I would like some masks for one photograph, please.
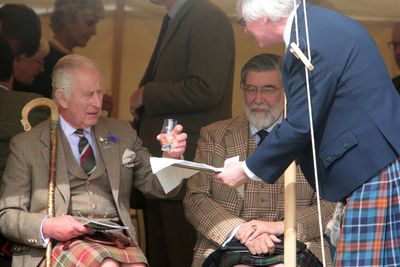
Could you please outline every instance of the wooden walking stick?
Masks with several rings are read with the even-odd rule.
[[[297,257],[297,250],[296,245],[297,237],[296,214],[297,211],[296,206],[296,164],[294,160],[285,171],[284,174],[284,224],[285,229],[284,234],[284,263],[285,267],[294,267],[298,264],[296,263]],[[286,117],[286,95],[284,98],[284,117]]]
[[[45,98],[36,98],[27,103],[24,107],[21,112],[22,119],[21,120],[22,125],[25,131],[29,131],[31,128],[28,118],[29,112],[34,108],[40,106],[45,106],[49,108],[51,113],[50,130],[50,164],[49,173],[48,196],[48,207],[47,211],[49,216],[53,217],[55,214],[55,203],[54,199],[56,171],[56,161],[58,126],[59,113],[56,105],[51,99]],[[46,249],[46,267],[52,266],[51,258],[52,254],[52,241],[50,240]]]

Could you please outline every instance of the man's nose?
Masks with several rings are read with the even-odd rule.
[[[102,95],[97,94],[93,94],[95,95],[92,98],[92,104],[96,107],[97,107],[101,108],[102,102]]]
[[[257,89],[256,91],[255,100],[256,103],[262,103],[264,100],[261,90]]]

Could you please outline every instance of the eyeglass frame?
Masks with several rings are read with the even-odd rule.
[[[244,93],[248,95],[253,96],[257,95],[258,91],[262,96],[269,96],[276,93],[282,89],[282,85],[281,87],[277,87],[273,85],[269,85],[257,86],[241,83],[240,86]]]
[[[400,41],[389,41],[387,44],[389,48],[391,48],[392,50],[396,50],[399,46],[400,48]]]

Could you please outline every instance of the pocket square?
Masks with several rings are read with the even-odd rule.
[[[122,164],[124,167],[131,168],[139,164],[140,163],[140,159],[137,156],[135,152],[129,149],[125,149],[125,150],[122,157]]]

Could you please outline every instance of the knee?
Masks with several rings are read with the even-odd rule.
[[[109,258],[104,259],[101,263],[100,266],[101,267],[119,267],[119,263],[113,259]]]

